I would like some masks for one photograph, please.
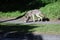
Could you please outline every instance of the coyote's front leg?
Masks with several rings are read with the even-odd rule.
[[[39,14],[36,14],[37,20],[40,21],[41,20],[42,21],[43,16],[42,18]]]
[[[32,21],[35,22],[35,16],[36,15],[32,14]]]
[[[27,22],[29,22],[29,19],[32,17],[28,17],[26,21]]]

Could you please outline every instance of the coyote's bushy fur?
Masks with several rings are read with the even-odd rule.
[[[44,16],[40,10],[36,9],[33,10],[31,10],[27,12],[26,13],[25,17],[27,18],[26,22],[28,22],[31,17],[32,19],[32,21],[35,22],[35,17],[37,17],[38,22],[40,19],[41,21]]]

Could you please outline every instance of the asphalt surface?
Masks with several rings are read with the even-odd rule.
[[[20,36],[16,37],[15,36],[13,37],[11,36],[9,37],[6,35],[6,37],[2,37],[2,36],[0,36],[0,40],[60,40],[60,35],[59,34],[55,35],[54,34],[52,35],[52,34],[33,34],[33,35],[32,34],[27,34],[25,35],[25,34],[19,34]],[[4,22],[4,23],[15,23],[15,24],[22,24],[23,23],[23,24],[60,24],[60,21],[52,22],[52,21],[46,21],[46,22],[42,22],[41,20],[40,22],[28,22],[28,23],[25,22],[20,20],[19,18],[18,20],[7,21],[6,19],[5,21],[0,21],[2,23]],[[15,35],[17,35],[16,33]],[[3,35],[4,36],[4,35]],[[22,35],[22,36],[21,36]],[[22,37],[22,38],[21,38]]]
[[[42,37],[42,40],[60,40],[60,35],[54,34],[41,34],[37,33]],[[36,35],[37,35],[37,34],[36,33]]]
[[[41,35],[43,36],[43,40],[60,40],[60,35]]]
[[[56,35],[56,34],[40,34],[38,33],[37,34],[35,33],[33,34],[33,33],[20,33],[18,32],[18,33],[8,33],[9,34],[5,33],[4,35],[0,35],[0,40],[60,40],[60,35]],[[5,36],[4,35],[5,35]]]

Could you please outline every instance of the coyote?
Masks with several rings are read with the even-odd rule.
[[[35,10],[31,10],[27,12],[26,13],[25,17],[27,18],[26,22],[30,21],[28,20],[32,18],[32,21],[35,22],[35,17],[37,17],[38,22],[40,19],[41,21],[44,16],[41,12],[40,10],[36,9]]]

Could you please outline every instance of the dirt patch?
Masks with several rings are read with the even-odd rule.
[[[26,21],[26,19],[27,18],[23,17],[16,19],[16,17],[14,18],[0,18],[0,21],[10,20],[13,21],[10,19],[13,19],[22,21]],[[42,20],[44,23],[46,21],[51,22],[49,21],[54,22],[60,21],[60,18],[56,19],[50,19],[47,18]],[[32,21],[32,19],[31,19],[28,21]]]
[[[60,21],[60,20],[56,19],[50,19],[50,21],[57,22],[55,21]]]

